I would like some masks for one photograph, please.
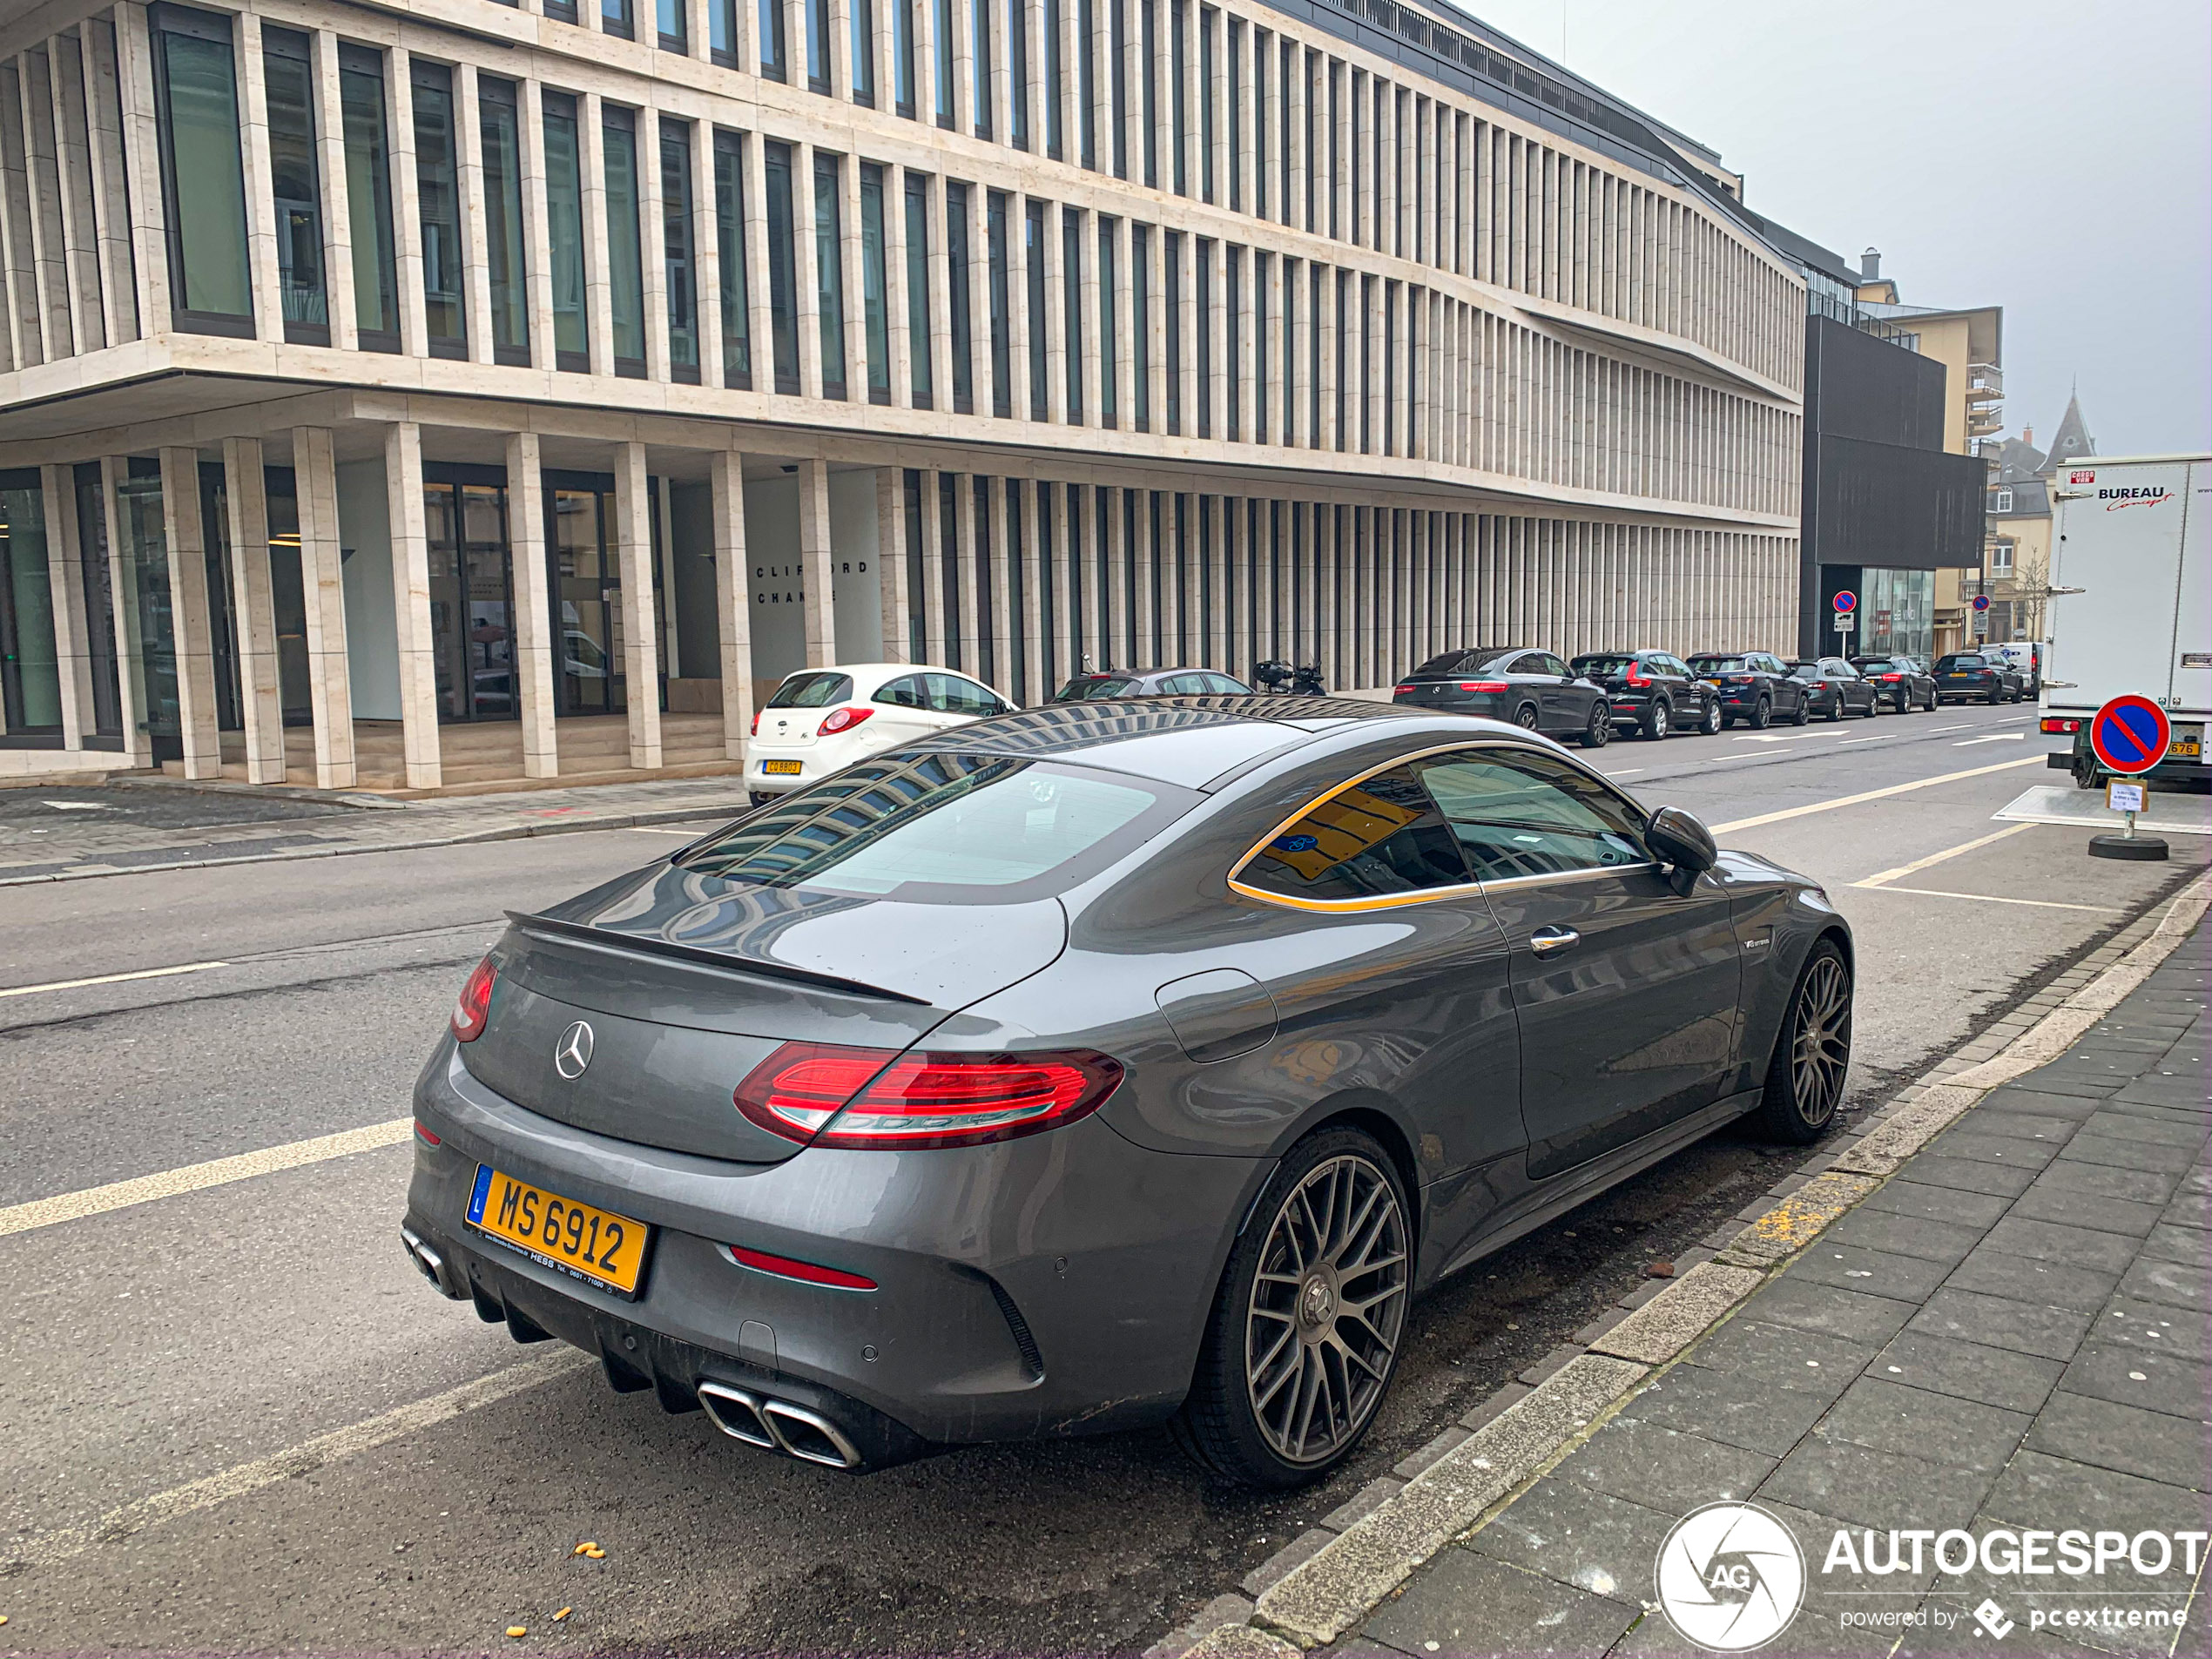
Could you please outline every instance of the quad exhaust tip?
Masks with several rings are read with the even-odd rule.
[[[858,1468],[863,1460],[848,1438],[833,1421],[816,1411],[718,1382],[703,1381],[696,1391],[701,1407],[721,1433],[750,1445],[782,1453],[799,1460],[843,1469]]]

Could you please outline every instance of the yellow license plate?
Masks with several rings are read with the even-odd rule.
[[[518,1248],[543,1264],[627,1296],[635,1295],[651,1229],[645,1224],[531,1186],[487,1165],[479,1164],[466,1217],[470,1227]]]
[[[2195,758],[2202,754],[2202,739],[2195,738],[2176,738],[2170,739],[2168,754],[2175,757]]]
[[[795,759],[764,759],[759,765],[763,775],[798,775],[802,772],[803,763]]]

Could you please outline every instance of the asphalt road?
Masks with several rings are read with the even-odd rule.
[[[751,1453],[637,1395],[616,1397],[565,1350],[520,1347],[420,1283],[395,1238],[409,1154],[400,1128],[371,1149],[300,1161],[299,1142],[401,1119],[413,1076],[462,977],[511,909],[538,906],[681,845],[677,833],[630,830],[423,852],[138,875],[10,890],[1,908],[0,1075],[0,1488],[12,1494],[0,1542],[0,1651],[1135,1652],[1325,1513],[1772,1183],[1772,1155],[1748,1137],[1723,1132],[1464,1274],[1420,1307],[1393,1398],[1357,1463],[1318,1491],[1263,1501],[1209,1485],[1157,1432],[1054,1445],[962,1451],[860,1480]],[[1991,814],[2045,776],[2030,711],[1976,708],[1753,734],[1616,744],[1594,759],[1649,802],[1683,805],[1742,846],[1818,876],[1857,927],[1861,960],[1854,1102],[1876,1097],[2202,865],[2206,838],[2178,838],[2168,866],[2088,861],[2085,830],[1994,823]],[[182,1171],[115,1209],[89,1190]],[[256,1173],[192,1190],[208,1161],[236,1157]]]

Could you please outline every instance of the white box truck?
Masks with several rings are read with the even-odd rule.
[[[2113,697],[2132,692],[2153,699],[2168,713],[2172,736],[2168,755],[2153,777],[2212,779],[2206,765],[2205,732],[2212,719],[2212,456],[2176,455],[2078,461],[2061,464],[2052,482],[2054,528],[2048,605],[2050,650],[2040,704],[2043,732],[2070,737],[2069,746],[2047,757],[2051,768],[2069,771],[2081,789],[2096,788],[2106,776],[2089,746],[2089,726],[2096,710]]]

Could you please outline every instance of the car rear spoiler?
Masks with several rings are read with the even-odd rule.
[[[678,960],[728,974],[784,981],[841,993],[920,1006],[932,1006],[927,999],[843,977],[677,943],[652,936],[620,933],[548,917],[509,911],[505,914],[509,923],[523,932],[594,948]]]

